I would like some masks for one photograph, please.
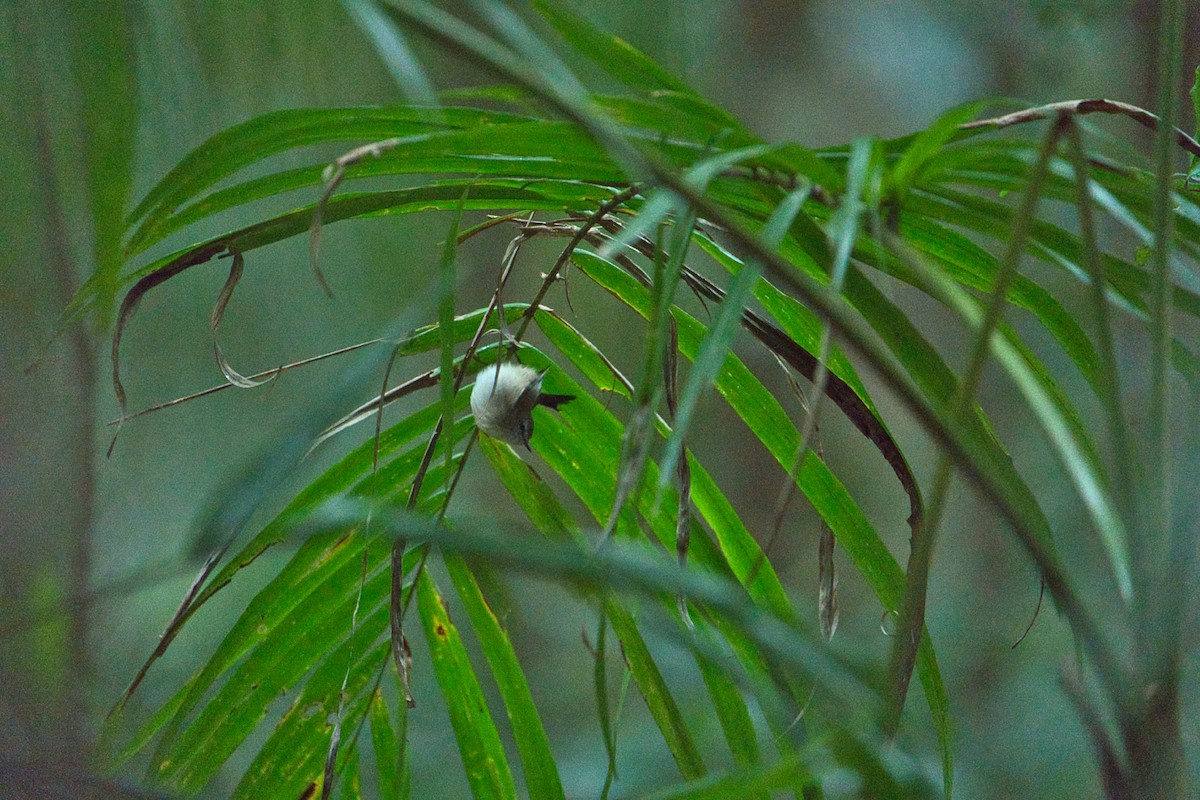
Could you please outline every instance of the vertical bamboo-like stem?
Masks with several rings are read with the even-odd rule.
[[[70,490],[75,494],[69,516],[60,529],[66,544],[64,577],[67,588],[64,599],[67,622],[65,672],[69,679],[65,683],[59,706],[51,711],[51,726],[62,725],[53,738],[63,763],[81,764],[87,753],[88,719],[87,689],[94,677],[90,645],[89,591],[93,551],[92,530],[94,503],[93,426],[95,402],[96,361],[91,334],[86,325],[80,321],[73,326],[69,338],[74,394],[68,417],[74,420],[75,430],[71,438],[72,447],[64,462],[64,473],[73,477]],[[59,303],[65,306],[75,290],[71,255],[66,251],[67,233],[44,117],[38,115],[37,144],[44,187],[45,223],[50,250],[49,263],[56,285]]]
[[[1150,395],[1147,412],[1148,428],[1147,491],[1151,528],[1146,532],[1161,543],[1165,542],[1169,519],[1169,441],[1168,420],[1171,335],[1171,303],[1172,281],[1170,276],[1171,242],[1174,229],[1171,190],[1174,168],[1174,150],[1171,133],[1177,117],[1176,84],[1181,62],[1182,11],[1180,0],[1169,0],[1165,4],[1159,35],[1159,95],[1158,99],[1160,122],[1155,139],[1155,185],[1153,193],[1153,220],[1155,236],[1151,259],[1151,288],[1150,311],[1151,355]],[[1156,563],[1150,560],[1147,565],[1152,573]]]
[[[1152,253],[1150,315],[1151,353],[1150,397],[1147,410],[1146,485],[1140,494],[1144,499],[1139,534],[1135,544],[1135,565],[1139,582],[1134,604],[1138,653],[1138,706],[1125,712],[1122,727],[1129,753],[1133,797],[1166,799],[1189,796],[1186,764],[1180,729],[1179,700],[1179,626],[1185,603],[1180,602],[1178,580],[1187,573],[1186,563],[1172,557],[1182,550],[1171,521],[1171,441],[1169,420],[1172,329],[1171,321],[1172,281],[1170,271],[1173,230],[1172,185],[1174,172],[1173,131],[1177,116],[1177,83],[1181,68],[1183,3],[1179,0],[1168,0],[1162,4],[1159,33],[1158,108],[1160,123],[1156,137],[1156,182],[1153,199],[1155,241]]]
[[[73,325],[68,336],[71,391],[67,391],[62,414],[73,423],[70,451],[61,454],[60,472],[72,481],[60,487],[74,496],[59,530],[62,543],[60,573],[64,586],[62,601],[66,625],[62,668],[65,681],[48,709],[40,709],[32,731],[36,739],[27,744],[49,763],[81,769],[89,756],[91,734],[87,692],[94,679],[90,635],[90,602],[88,598],[92,570],[95,473],[93,459],[96,363],[93,337],[87,325],[80,320]],[[28,102],[34,107],[32,145],[37,164],[35,173],[40,183],[32,207],[41,211],[47,266],[60,307],[66,307],[76,290],[75,259],[70,250],[70,229],[69,201],[61,186],[46,107],[50,100],[44,83],[34,80],[28,88]],[[40,33],[24,15],[31,9],[17,10],[16,42],[35,43]],[[40,678],[34,670],[20,678],[18,690],[36,687]],[[10,595],[6,600],[21,602]]]

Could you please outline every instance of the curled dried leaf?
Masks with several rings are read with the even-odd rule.
[[[139,279],[124,297],[118,313],[111,346],[112,382],[120,413],[115,432],[108,448],[106,456],[111,456],[124,421],[127,417],[127,396],[120,378],[120,359],[119,354],[122,335],[142,298],[152,289],[193,266],[206,262],[228,248],[224,241],[215,241],[179,256],[159,269]]]
[[[213,339],[214,354],[219,368],[230,384],[239,388],[254,388],[275,379],[280,374],[278,370],[272,371],[267,378],[259,380],[244,375],[233,368],[225,357],[217,338],[217,330],[223,318],[225,310],[234,290],[244,271],[244,258],[241,252],[233,251],[233,258],[229,274],[220,292],[211,314],[210,329]]]

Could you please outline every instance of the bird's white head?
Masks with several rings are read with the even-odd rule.
[[[486,434],[511,444],[529,447],[533,431],[532,411],[537,404],[555,409],[574,397],[567,395],[544,394],[540,389],[546,372],[540,372],[519,363],[499,363],[486,366],[479,371],[471,394],[470,403],[477,427]]]

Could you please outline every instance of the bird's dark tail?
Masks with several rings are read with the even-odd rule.
[[[538,396],[537,404],[545,406],[556,411],[562,405],[574,399],[573,395],[543,393]]]

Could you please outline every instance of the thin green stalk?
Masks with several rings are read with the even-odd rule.
[[[439,351],[439,388],[443,419],[452,420],[456,390],[454,368],[454,340],[452,332],[455,312],[456,256],[457,237],[465,203],[469,193],[469,186],[464,193],[452,217],[450,228],[446,236],[439,266],[439,311],[438,324],[440,344]],[[453,456],[453,442],[448,436],[444,445],[444,458],[446,473],[450,475]]]
[[[1096,237],[1092,206],[1090,172],[1078,125],[1072,117],[1067,128],[1066,137],[1075,177],[1083,265],[1090,277],[1092,306],[1100,373],[1100,399],[1108,419],[1109,435],[1112,445],[1114,474],[1112,481],[1124,521],[1131,526],[1135,518],[1135,503],[1138,468],[1137,457],[1121,401],[1121,381],[1117,363],[1107,296],[1107,284]]]
[[[835,257],[830,269],[830,291],[841,293],[852,252],[859,235],[860,220],[866,209],[862,197],[871,166],[872,142],[867,139],[858,139],[853,144],[847,168],[847,190],[838,214]],[[826,319],[822,323],[816,358],[816,365],[812,379],[813,400],[804,424],[791,468],[774,507],[772,533],[764,552],[764,557],[780,531],[785,513],[798,488],[804,461],[817,428],[829,378],[828,359],[833,343],[832,324]]]
[[[890,706],[885,725],[890,736],[897,730],[924,625],[929,572],[937,532],[944,510],[951,479],[953,462],[950,454],[944,450],[937,465],[924,523],[912,537],[904,593],[889,666]],[[1035,215],[1043,183],[1059,139],[1070,124],[1069,116],[1060,114],[1044,139],[1038,160],[1031,171],[1000,268],[981,323],[977,329],[968,363],[949,407],[944,413],[950,419],[961,422],[971,410],[973,399],[990,352],[991,340],[1008,304],[1008,290],[1018,274],[1018,268]]]

